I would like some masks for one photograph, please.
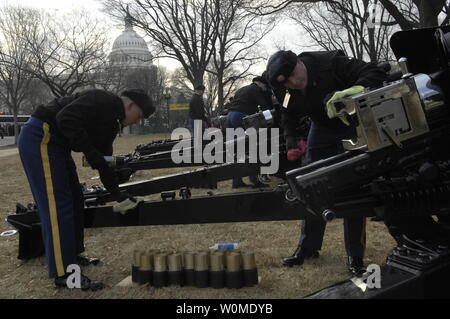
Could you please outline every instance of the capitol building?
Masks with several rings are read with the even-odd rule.
[[[150,52],[146,41],[133,28],[131,16],[125,17],[125,28],[121,34],[114,40],[111,51],[108,56],[109,60],[109,76],[113,79],[110,90],[118,93],[126,89],[133,88],[139,88],[149,93],[155,103],[160,104],[158,97],[158,93],[160,89],[158,85],[158,70],[157,66],[153,64],[153,56]],[[125,127],[122,134],[142,133],[143,125],[134,125],[131,127]],[[158,118],[160,112],[158,109],[154,116]],[[154,122],[152,126],[155,127]]]
[[[187,110],[180,106],[187,105],[191,92],[186,95],[183,91],[171,86],[169,91],[168,87],[163,87],[159,68],[153,63],[153,56],[150,52],[146,41],[133,28],[131,16],[125,16],[125,28],[122,32],[114,41],[109,56],[109,70],[107,76],[112,79],[109,90],[118,93],[130,88],[139,88],[149,93],[156,107],[156,111],[151,118],[142,123],[144,125],[135,125],[123,128],[123,134],[136,134],[158,132],[165,132],[172,127],[181,127],[187,125],[188,115]],[[170,102],[175,104],[178,107],[171,111],[169,109]]]
[[[131,68],[141,68],[152,67],[153,65],[152,61],[153,57],[148,48],[147,44],[144,39],[135,32],[132,25],[131,19],[128,15],[125,19],[125,30],[115,40],[113,44],[112,49],[109,55],[109,61],[111,66]]]

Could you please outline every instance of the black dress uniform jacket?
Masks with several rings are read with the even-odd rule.
[[[257,106],[261,106],[263,110],[271,108],[272,104],[271,96],[269,91],[265,91],[256,84],[252,82],[251,84],[243,87],[237,90],[230,105],[228,109],[230,110],[242,112],[248,115],[258,112]]]
[[[74,151],[86,153],[95,150],[99,151],[104,155],[112,155],[113,149],[112,145],[115,138],[120,129],[120,122],[125,116],[122,99],[114,94],[100,90],[93,89],[72,95],[55,99],[47,105],[40,105],[32,115],[49,124],[51,132],[61,138],[65,145]]]
[[[306,67],[308,74],[308,81],[307,86],[304,91],[299,90],[281,89],[274,92],[280,103],[282,103],[287,90],[291,95],[287,108],[281,107],[281,124],[284,131],[284,135],[291,138],[296,136],[296,129],[302,117],[309,116],[313,122],[319,125],[333,129],[345,126],[340,119],[336,118],[331,119],[327,117],[325,105],[327,100],[331,97],[331,93],[349,88],[355,85],[360,85],[364,87],[376,87],[381,86],[386,77],[386,73],[375,65],[371,63],[367,63],[357,59],[347,57],[340,51],[309,52],[305,52],[299,55]]]
[[[205,113],[205,109],[204,102],[202,96],[195,93],[194,93],[190,101],[189,106],[189,115],[191,119],[199,119],[207,121],[207,119]]]

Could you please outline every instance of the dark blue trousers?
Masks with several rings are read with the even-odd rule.
[[[236,111],[230,111],[227,115],[227,119],[226,126],[229,128],[244,128],[243,119],[243,118],[247,116],[247,114],[242,112]],[[233,187],[243,183],[242,178],[233,178],[232,181],[232,185]],[[255,184],[259,181],[257,181],[257,176],[249,176],[249,179],[251,183]]]
[[[48,266],[49,279],[64,275],[68,265],[76,263],[76,256],[84,250],[83,216],[84,210],[83,192],[80,186],[75,164],[71,156],[71,151],[58,137],[51,134],[48,124],[32,116],[21,130],[18,143],[19,154],[36,204],[41,224],[42,234]]]
[[[312,162],[327,158],[338,154],[344,152],[341,140],[356,137],[356,131],[354,127],[347,127],[340,129],[331,129],[319,126],[313,123],[311,126],[308,137],[308,154]],[[364,217],[354,217],[350,218],[344,218],[344,236],[346,252],[348,256],[357,257],[364,257],[364,253],[366,240],[365,224],[366,220]],[[312,215],[308,215],[303,222],[302,220],[299,245],[308,250],[321,250],[326,223],[323,219]]]

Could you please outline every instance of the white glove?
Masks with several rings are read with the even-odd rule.
[[[123,215],[125,215],[128,211],[133,209],[137,207],[140,203],[144,201],[144,197],[130,197],[126,199],[120,202],[119,202],[113,206],[113,211],[117,213],[117,212]]]

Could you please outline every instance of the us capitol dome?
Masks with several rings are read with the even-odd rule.
[[[128,15],[125,19],[125,29],[120,36],[117,37],[114,42],[109,57],[110,65],[119,67],[136,68],[149,67],[153,66],[152,62],[153,58],[144,39],[135,32],[132,25],[131,19]]]

